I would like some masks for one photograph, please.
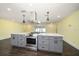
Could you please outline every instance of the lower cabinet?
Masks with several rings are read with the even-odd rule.
[[[54,37],[51,39],[49,39],[49,51],[51,51],[61,53],[63,52],[63,42],[62,37]]]
[[[52,38],[53,39],[49,39],[49,47],[48,45],[49,50],[47,51],[55,51],[54,44],[54,39]]]
[[[55,52],[62,53],[63,51],[63,37],[61,36],[48,36],[38,35],[37,38],[37,49],[47,51]],[[23,34],[19,35],[21,34],[11,34],[11,45],[16,46],[22,47],[26,47],[26,39],[25,35],[21,35]]]
[[[41,50],[54,52],[62,53],[63,51],[63,39],[62,41],[63,37],[52,37],[54,36],[50,37],[46,36],[47,37],[43,36],[38,36],[38,49]]]
[[[16,46],[17,46],[17,36],[13,34],[11,34],[11,45]]]
[[[39,50],[43,50],[48,51],[48,40],[41,40],[43,39],[40,40],[39,38],[38,43],[38,48]]]
[[[12,34],[11,37],[11,45],[15,46],[24,47],[26,46],[26,40],[25,35]]]
[[[25,47],[26,45],[26,40],[25,35],[18,35],[18,37],[17,41],[18,39],[17,43],[19,47]]]

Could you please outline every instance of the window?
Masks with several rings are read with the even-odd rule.
[[[36,30],[34,31],[39,32],[46,32],[46,29],[44,28],[36,28]]]
[[[46,29],[44,24],[40,23],[39,24],[35,24],[35,32],[46,32]]]

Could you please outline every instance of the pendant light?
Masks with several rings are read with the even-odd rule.
[[[26,10],[22,10],[21,13],[22,11],[22,19],[23,17],[22,23],[27,23],[25,21],[26,17],[25,13],[26,15]]]
[[[21,15],[23,16],[23,21],[21,22],[25,23],[25,15]]]
[[[49,21],[49,11],[45,12],[47,13],[47,21]]]

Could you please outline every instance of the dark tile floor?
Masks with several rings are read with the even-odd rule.
[[[79,50],[76,49],[68,44],[69,43],[64,42],[64,46],[63,53],[61,54],[56,53],[52,52],[40,51],[36,51],[38,52],[30,50],[23,48],[16,47],[12,47],[10,44],[10,39],[6,39],[4,40],[0,40],[0,56],[79,56]]]

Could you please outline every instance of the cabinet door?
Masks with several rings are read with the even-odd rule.
[[[17,46],[17,36],[13,34],[11,36],[11,45],[16,46]]]
[[[40,44],[38,47],[39,51],[40,50],[48,51],[48,44]]]
[[[48,51],[48,40],[40,40],[38,43],[38,49],[40,50],[44,50]]]
[[[39,40],[38,43],[41,44],[48,44],[48,40],[46,38],[45,40],[43,39],[41,40]]]
[[[45,36],[45,39],[43,36],[39,36],[41,37],[38,37],[38,49],[40,50],[44,50],[48,51],[48,40]]]
[[[54,41],[54,46],[55,52],[57,52],[62,53],[63,51],[63,43],[62,38],[58,37],[60,38],[58,38],[55,40]]]
[[[54,48],[54,38],[50,39],[49,40],[49,49],[48,47],[49,51],[55,51]]]
[[[18,42],[17,43],[19,47],[25,47],[26,45],[26,40],[24,35],[18,35]]]
[[[63,42],[61,37],[54,37],[50,39],[49,42],[49,51],[61,53],[63,52]]]

